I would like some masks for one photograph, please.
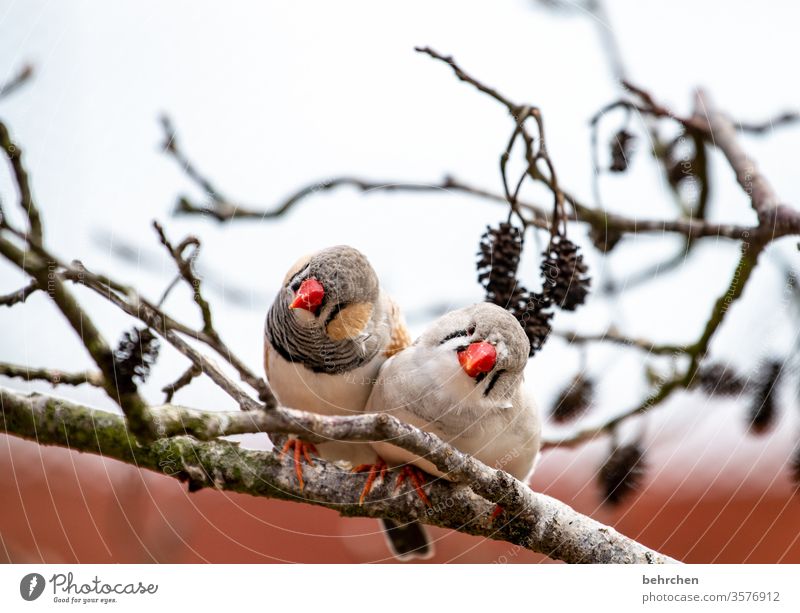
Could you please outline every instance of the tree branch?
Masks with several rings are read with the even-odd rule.
[[[199,255],[200,245],[199,239],[194,236],[188,236],[176,247],[172,245],[160,223],[154,220],[153,225],[159,237],[161,244],[165,247],[175,263],[180,275],[192,291],[193,299],[200,310],[203,323],[203,332],[218,342],[219,337],[214,327],[212,318],[211,309],[208,302],[201,293],[201,282],[194,270],[194,262]],[[189,248],[193,248],[192,252],[186,257],[183,253]]]
[[[654,355],[681,355],[687,352],[687,348],[683,345],[655,343],[646,339],[630,337],[621,334],[615,330],[611,329],[601,334],[580,334],[575,332],[565,331],[553,331],[553,334],[562,338],[569,343],[574,344],[584,344],[596,342],[608,342],[622,346],[633,347]]]
[[[16,304],[25,302],[25,301],[29,296],[40,288],[38,281],[32,279],[28,285],[16,291],[4,295],[0,295],[0,306],[5,306],[10,307]]]
[[[121,417],[39,394],[27,396],[0,387],[0,402],[6,432],[38,442],[102,455],[188,481],[191,490],[208,487],[329,507],[347,516],[386,517],[401,521],[415,520],[489,538],[504,540],[568,562],[642,563],[669,563],[674,561],[577,512],[561,502],[531,490],[502,471],[493,470],[441,443],[433,436],[406,425],[389,416],[327,417],[282,409],[268,412],[205,413],[168,406],[152,410],[158,431],[174,435],[141,446],[130,438]],[[429,485],[430,508],[411,493],[393,495],[393,478],[377,483],[370,500],[360,506],[357,501],[365,478],[318,459],[313,466],[303,466],[309,477],[301,491],[294,474],[294,467],[274,453],[245,450],[232,443],[220,441],[202,442],[197,439],[245,431],[256,432],[265,430],[298,433],[308,430],[338,440],[388,440],[426,456],[456,478],[473,480],[471,489],[439,478]],[[499,520],[492,521],[493,502],[501,503],[506,511]]]
[[[14,76],[6,82],[0,86],[0,99],[7,97],[17,90],[29,80],[33,75],[34,70],[32,64],[24,64]]]
[[[38,208],[33,199],[28,175],[22,160],[23,153],[17,144],[12,142],[10,135],[4,123],[0,121],[0,144],[10,163],[15,177],[19,192],[19,203],[20,207],[27,217],[30,227],[29,239],[36,244],[42,244],[43,234],[42,224]]]
[[[165,395],[165,403],[170,403],[177,391],[189,385],[194,379],[202,374],[202,370],[197,367],[196,365],[192,364],[176,381],[163,387],[162,391]]]
[[[737,181],[751,200],[751,204],[758,215],[759,225],[750,233],[744,235],[741,255],[728,286],[714,304],[700,337],[695,343],[686,346],[682,353],[689,356],[689,363],[684,373],[666,381],[640,404],[599,425],[581,429],[564,437],[548,440],[543,443],[543,448],[556,447],[572,447],[611,432],[627,419],[644,413],[659,405],[676,391],[691,387],[700,364],[707,354],[712,338],[721,325],[731,305],[740,298],[762,252],[770,241],[783,235],[800,231],[800,213],[782,204],[772,186],[739,144],[736,132],[731,121],[711,105],[707,97],[702,92],[698,92],[696,102],[696,113],[692,120],[693,124],[699,120],[698,129],[708,135],[723,153],[736,174]],[[638,88],[633,89],[649,104],[655,104],[649,94]]]
[[[745,151],[739,142],[734,124],[710,103],[707,94],[701,90],[696,93],[696,115],[703,118],[707,123],[709,135],[715,145],[725,156],[734,172],[738,183],[749,197],[753,208],[757,213],[762,234],[770,238],[791,234],[800,233],[800,212],[783,204],[772,186],[757,166],[755,162]]]
[[[45,261],[30,251],[24,252],[0,235],[0,254],[37,281],[38,285],[47,288],[48,295],[67,320],[102,373],[103,388],[109,397],[120,406],[125,414],[132,432],[145,439],[152,435],[146,404],[137,391],[121,391],[117,385],[116,366],[111,349],[91,319],[64,285],[55,270],[55,262]],[[31,245],[37,244],[32,236]]]
[[[73,372],[67,372],[57,369],[41,368],[37,368],[0,362],[0,376],[23,379],[27,381],[38,380],[46,381],[50,383],[54,386],[59,385],[68,385],[75,386],[86,384],[102,388],[104,383],[103,374],[97,371]]]

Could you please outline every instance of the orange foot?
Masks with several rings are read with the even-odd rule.
[[[289,451],[293,449],[293,458],[295,465],[295,469],[301,491],[305,488],[302,471],[302,462],[304,457],[308,465],[315,466],[310,454],[311,453],[319,455],[316,447],[311,443],[294,438],[290,438],[284,445],[280,453],[284,457],[288,455]]]
[[[367,480],[359,498],[359,505],[362,505],[366,497],[371,490],[374,483],[379,476],[382,480],[383,479],[388,469],[387,465],[382,458],[378,458],[377,462],[373,464],[361,464],[352,469],[352,472],[357,473],[361,473],[368,472]]]
[[[493,524],[496,519],[501,515],[505,512],[504,511],[503,507],[498,504],[497,504],[491,515],[489,524]]]
[[[432,507],[431,502],[423,490],[426,480],[426,474],[420,469],[412,465],[403,465],[396,481],[395,490],[399,488],[406,479],[411,483],[417,494],[427,507]]]

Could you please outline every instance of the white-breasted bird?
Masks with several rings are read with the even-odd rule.
[[[411,342],[398,307],[381,288],[375,271],[362,253],[350,246],[333,246],[302,258],[290,268],[266,317],[264,355],[265,369],[268,381],[278,400],[284,406],[326,415],[356,415],[362,412],[380,368],[386,359]],[[319,455],[326,459],[361,463],[374,461],[374,453],[367,444],[331,441],[318,445]],[[308,452],[317,448],[299,438],[290,438],[282,451],[294,450],[298,481],[303,485],[301,461],[313,462]]]
[[[365,412],[390,414],[405,422],[432,433],[461,451],[469,454],[491,467],[498,468],[525,482],[530,477],[539,454],[541,425],[537,408],[523,386],[523,373],[529,354],[529,340],[515,317],[500,307],[489,303],[481,303],[447,313],[437,320],[409,347],[390,358],[383,366],[366,406]],[[402,526],[402,533],[391,527],[387,534],[394,553],[402,558],[425,557],[432,549],[419,523]],[[427,459],[395,446],[390,441],[372,442],[373,449],[391,466],[413,466],[433,475],[447,478]]]

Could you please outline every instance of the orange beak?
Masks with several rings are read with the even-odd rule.
[[[493,345],[484,341],[471,343],[468,347],[457,353],[459,362],[466,374],[471,377],[477,377],[479,374],[489,372],[494,366],[496,362],[496,351]]]
[[[310,278],[303,281],[296,293],[293,302],[289,305],[291,309],[300,308],[307,310],[311,312],[315,312],[322,302],[325,293],[322,284],[315,279]]]

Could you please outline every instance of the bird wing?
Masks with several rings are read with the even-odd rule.
[[[388,298],[389,308],[390,338],[384,350],[384,356],[391,357],[411,345],[412,339],[408,330],[401,312],[397,304],[390,298]]]

